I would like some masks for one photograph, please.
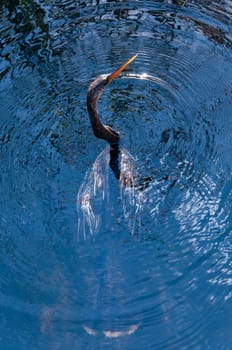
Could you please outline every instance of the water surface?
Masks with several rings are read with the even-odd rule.
[[[232,269],[231,250],[232,228],[231,206],[232,192],[231,118],[232,106],[232,1],[76,1],[3,1],[0,6],[0,150],[1,154],[0,195],[0,243],[1,249],[0,302],[1,326],[0,347],[5,350],[48,349],[231,349],[231,299]],[[99,104],[99,110],[104,122],[120,132],[121,140],[117,161],[121,171],[119,179],[110,165],[111,151],[104,141],[96,139],[92,132],[86,108],[86,92],[90,82],[100,74],[111,72],[136,52],[138,57],[122,76],[111,84],[104,93]]]

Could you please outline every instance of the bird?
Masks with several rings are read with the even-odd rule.
[[[126,148],[121,145],[119,133],[107,125],[103,124],[99,116],[97,105],[100,97],[106,87],[123,71],[135,60],[138,55],[137,53],[124,63],[117,69],[111,73],[98,76],[89,86],[87,93],[87,107],[94,135],[98,138],[105,140],[109,143],[97,157],[92,165],[87,171],[77,193],[76,203],[76,207],[78,215],[78,226],[77,233],[78,239],[94,239],[101,228],[105,227],[106,223],[110,224],[108,230],[111,231],[112,222],[109,218],[117,218],[118,212],[118,205],[113,206],[114,200],[118,203],[118,198],[121,201],[124,219],[128,226],[129,230],[131,236],[139,236],[141,226],[140,222],[144,207],[149,202],[149,198],[153,198],[153,182],[156,185],[163,181],[168,181],[170,187],[175,184],[169,175],[159,176],[159,173],[155,171],[151,174],[145,176],[141,173],[139,162]],[[145,73],[135,75],[140,79],[148,79],[170,90],[170,86],[161,79],[150,76]],[[111,182],[109,169],[111,169],[118,184],[119,196],[117,192],[115,200],[115,192],[111,190]],[[167,129],[162,137],[161,144],[168,141],[169,137],[169,132]],[[119,216],[120,221],[123,216]],[[156,209],[151,210],[153,213]],[[151,199],[152,204],[154,199]]]
[[[84,240],[90,237],[95,237],[100,228],[102,220],[105,212],[105,208],[109,206],[111,195],[108,169],[111,168],[115,177],[119,182],[119,186],[120,196],[122,200],[124,214],[130,228],[130,234],[134,235],[136,228],[136,224],[139,213],[142,206],[142,197],[135,188],[135,184],[138,177],[136,162],[134,158],[126,148],[119,145],[119,133],[107,125],[103,124],[99,116],[97,105],[99,99],[104,89],[123,71],[136,59],[137,54],[129,59],[112,73],[98,76],[89,86],[87,93],[87,107],[94,135],[98,138],[105,140],[109,144],[98,156],[92,166],[87,172],[77,194],[78,232],[79,239],[83,238]]]
[[[102,123],[100,119],[98,111],[97,106],[98,101],[105,87],[109,85],[115,78],[119,76],[120,73],[126,69],[128,65],[132,63],[136,58],[139,54],[135,54],[124,63],[117,69],[111,73],[106,75],[101,75],[96,78],[89,86],[87,93],[87,107],[94,135],[98,138],[106,140],[109,144],[114,145],[118,145],[120,136],[118,132],[114,130],[109,126]]]

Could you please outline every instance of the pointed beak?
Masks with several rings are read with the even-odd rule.
[[[108,84],[112,82],[120,73],[126,69],[128,65],[134,61],[138,55],[139,54],[137,54],[133,56],[127,61],[123,64],[116,70],[108,76],[107,81],[108,79]]]

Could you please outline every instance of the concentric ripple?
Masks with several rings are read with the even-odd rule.
[[[18,1],[16,6],[6,0],[0,4],[0,94],[0,152],[1,156],[0,195],[0,231],[1,265],[0,284],[1,326],[0,349],[42,349],[231,349],[231,287],[232,187],[231,124],[232,100],[232,49],[231,1],[84,1],[52,0]],[[121,140],[119,148],[114,150],[93,136],[86,109],[86,91],[91,81],[99,75],[110,73],[135,53],[139,55],[126,71],[106,89],[98,105],[102,121],[120,132]]]

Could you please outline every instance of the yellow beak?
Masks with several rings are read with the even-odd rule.
[[[128,60],[124,63],[117,69],[112,73],[109,75],[108,79],[108,83],[111,83],[122,71],[126,69],[128,65],[134,61],[138,55],[139,54],[137,54],[133,56]]]

